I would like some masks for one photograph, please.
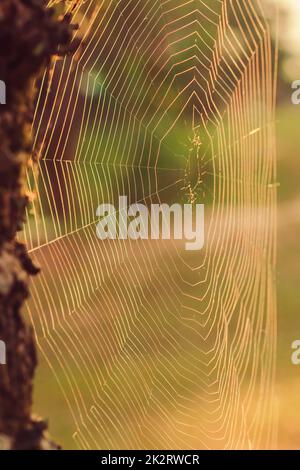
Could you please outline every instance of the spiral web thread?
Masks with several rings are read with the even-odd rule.
[[[117,448],[267,448],[275,445],[274,386],[276,311],[274,282],[275,242],[276,174],[274,147],[275,62],[269,27],[264,15],[263,2],[252,0],[119,0],[88,0],[67,6],[73,10],[82,44],[72,57],[57,58],[41,82],[33,125],[35,147],[41,159],[28,172],[28,189],[35,193],[23,235],[33,256],[43,267],[41,275],[33,281],[31,298],[27,307],[51,386],[59,388],[64,404],[59,420],[71,417],[68,433],[73,436],[74,446],[85,449]],[[206,206],[205,246],[203,251],[188,253],[180,241],[99,241],[96,236],[96,208],[101,202],[116,203],[118,195],[128,195],[128,203],[141,202],[145,204],[178,201],[203,202]],[[49,410],[54,406],[48,393]]]

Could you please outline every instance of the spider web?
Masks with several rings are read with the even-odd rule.
[[[65,432],[73,436],[74,446],[85,449],[188,448],[271,448],[276,440],[274,384],[276,313],[274,281],[275,241],[276,175],[274,144],[275,64],[269,27],[260,0],[227,0],[89,0],[67,4],[74,12],[74,23],[78,23],[81,46],[71,57],[57,58],[38,85],[39,91],[33,125],[35,150],[41,159],[28,171],[28,188],[34,195],[23,235],[33,256],[43,267],[41,275],[33,281],[31,298],[27,308],[48,375],[50,387],[58,387],[63,401],[58,419],[72,423]],[[180,241],[99,241],[96,236],[96,209],[101,202],[116,204],[119,195],[128,195],[128,203],[202,202],[206,205],[205,249],[189,254]],[[50,391],[47,400],[49,409],[55,408]]]

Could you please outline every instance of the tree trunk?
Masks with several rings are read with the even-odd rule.
[[[31,414],[32,402],[33,381],[37,360],[36,348],[32,329],[22,318],[22,306],[29,293],[29,280],[31,275],[36,275],[38,270],[29,257],[26,247],[16,241],[16,232],[21,229],[28,200],[26,193],[25,182],[26,169],[32,157],[31,150],[30,129],[35,98],[34,84],[41,72],[49,63],[53,54],[64,54],[71,51],[70,45],[72,33],[69,14],[59,19],[53,9],[46,9],[46,0],[0,0],[0,77],[1,83],[0,126],[0,344],[1,348],[0,365],[0,448],[17,449],[41,449],[57,447],[45,438],[46,423],[41,420],[33,419]]]

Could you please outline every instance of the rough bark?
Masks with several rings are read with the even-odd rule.
[[[29,293],[29,284],[30,276],[38,274],[38,270],[29,257],[26,247],[16,241],[16,232],[21,229],[28,200],[24,181],[26,170],[31,158],[31,150],[30,129],[35,98],[34,83],[42,71],[49,63],[53,54],[64,54],[71,51],[70,47],[72,32],[69,14],[58,19],[54,10],[46,8],[46,0],[0,0],[0,78],[6,85],[6,105],[0,105],[0,340],[5,342],[7,363],[0,366],[0,446],[12,449],[32,449],[55,448],[53,444],[45,438],[46,422],[32,418],[32,397],[34,373],[37,363],[36,347],[32,330],[22,317],[22,306]]]

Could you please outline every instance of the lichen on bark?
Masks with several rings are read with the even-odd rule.
[[[28,198],[26,194],[25,181],[26,170],[31,158],[31,127],[35,98],[34,83],[49,64],[54,54],[65,55],[78,45],[76,41],[72,41],[72,28],[69,15],[58,18],[54,8],[47,8],[46,0],[0,0],[0,78],[6,85],[6,105],[0,105],[0,340],[5,341],[7,364],[0,366],[0,443],[4,447],[14,449],[33,449],[56,448],[51,442],[45,438],[46,423],[32,417],[32,397],[34,373],[37,363],[36,349],[33,332],[22,317],[22,306],[29,293],[29,279],[39,271],[28,255],[26,246],[16,240],[17,231],[21,229],[24,219]]]

